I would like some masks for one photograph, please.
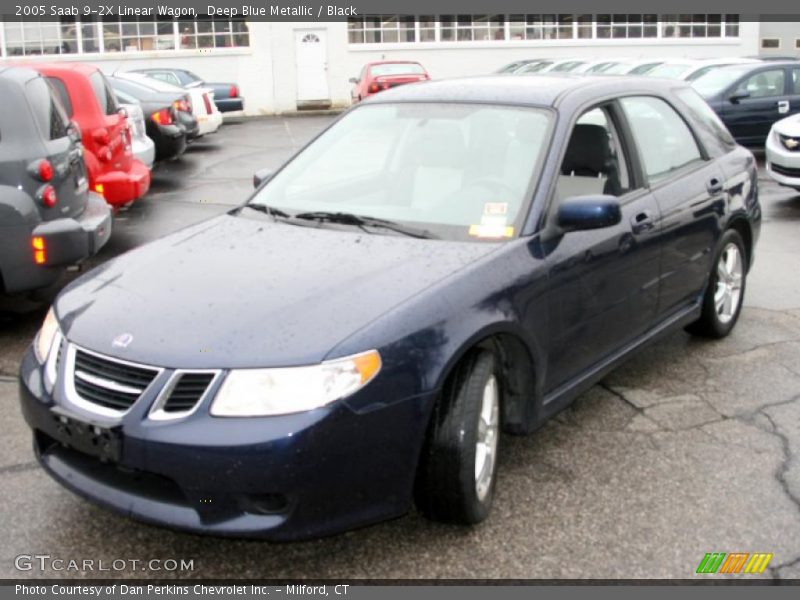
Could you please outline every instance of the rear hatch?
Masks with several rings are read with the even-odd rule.
[[[117,170],[126,172],[130,170],[133,159],[127,122],[124,116],[120,114],[114,93],[103,74],[99,71],[95,71],[89,77],[94,94],[104,115],[104,126],[90,132],[92,138],[97,144],[96,153],[100,159],[111,165],[111,170]]]
[[[25,157],[20,163],[20,172],[24,172],[20,182],[23,188],[36,200],[43,220],[79,216],[86,207],[88,184],[79,131],[69,121],[64,110],[53,89],[43,77],[34,77],[25,84],[25,94],[38,131],[32,131],[31,135],[41,139],[41,152],[34,156]],[[50,185],[55,193],[55,197],[46,192]],[[47,206],[54,201],[53,206]]]

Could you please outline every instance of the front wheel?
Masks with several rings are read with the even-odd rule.
[[[485,350],[478,350],[469,354],[459,365],[447,384],[441,398],[437,402],[419,468],[415,492],[417,505],[421,512],[430,519],[461,524],[477,524],[488,516],[494,494],[501,412],[501,390],[500,379],[496,371],[494,354]]]
[[[732,229],[725,232],[722,236],[703,302],[701,318],[687,328],[691,333],[713,338],[721,338],[727,336],[737,322],[742,306],[745,289],[747,269],[747,256],[741,235]]]

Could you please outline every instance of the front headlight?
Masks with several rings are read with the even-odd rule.
[[[297,367],[234,370],[229,373],[212,403],[211,412],[212,416],[231,417],[275,416],[306,411],[321,407],[353,393],[364,386],[376,376],[381,366],[381,359],[378,351],[372,350],[361,354],[324,362],[318,365]]]
[[[55,338],[59,330],[58,322],[51,307],[47,314],[34,342],[34,350],[37,358],[41,363],[45,363],[48,357]]]

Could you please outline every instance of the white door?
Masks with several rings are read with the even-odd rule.
[[[329,103],[330,99],[327,75],[327,63],[326,32],[323,28],[313,30],[295,30],[296,61],[297,75],[297,95],[298,103],[317,102],[324,102]]]

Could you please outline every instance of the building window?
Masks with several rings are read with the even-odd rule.
[[[800,38],[796,38],[795,41],[795,47],[796,49],[800,49]]]
[[[528,14],[524,15],[512,14],[510,18],[510,35],[512,40],[536,40],[571,39],[575,38],[575,15],[569,14]]]
[[[669,38],[675,37],[684,38],[704,38],[737,37],[739,20],[737,15],[723,14],[671,14],[661,16],[662,28],[662,37]]]
[[[446,42],[539,41],[585,39],[733,38],[739,37],[739,16],[734,14],[680,14],[664,15],[650,14],[539,14],[479,15],[460,14],[456,15],[422,15],[418,17],[394,15],[377,15],[353,18],[348,20],[348,40],[352,44],[411,42]]]
[[[761,49],[781,49],[781,42],[780,38],[761,38]]]
[[[414,17],[398,15],[379,15],[349,19],[348,24],[349,39],[350,43],[388,43],[415,42],[415,21]]]
[[[597,14],[597,37],[603,39],[612,38],[616,39],[635,38],[654,38],[658,36],[658,18],[656,14]]]
[[[89,18],[77,20],[72,17],[64,17],[59,22],[31,21],[2,22],[3,34],[0,38],[5,43],[0,52],[3,56],[21,56],[63,54],[83,54],[129,52],[143,52],[181,49],[249,47],[249,33],[245,20],[225,20],[183,21],[151,19],[145,18],[134,20],[103,19]]]
[[[480,41],[505,40],[505,21],[503,15],[440,15],[440,41]]]

